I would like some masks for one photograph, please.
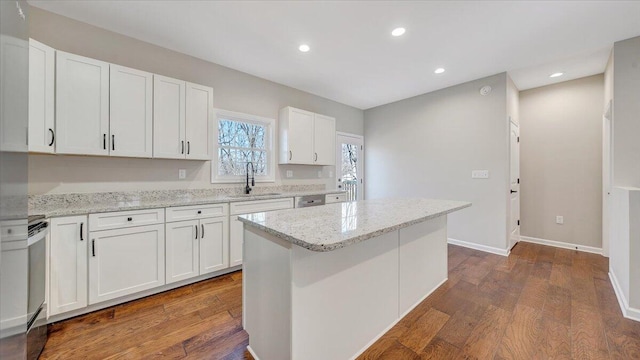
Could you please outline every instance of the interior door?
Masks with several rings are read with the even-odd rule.
[[[510,121],[510,235],[509,248],[513,247],[520,239],[520,191],[519,187],[520,183],[519,172],[519,126]]]
[[[347,191],[347,201],[364,200],[364,180],[363,176],[364,150],[364,141],[362,136],[358,135],[342,133],[338,133],[336,137],[336,173],[337,189]]]

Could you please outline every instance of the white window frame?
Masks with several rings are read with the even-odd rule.
[[[211,183],[243,183],[247,180],[245,175],[235,176],[226,176],[218,175],[219,157],[219,134],[218,130],[219,126],[219,120],[222,119],[255,124],[266,126],[266,134],[265,145],[267,156],[267,161],[268,171],[267,175],[255,177],[255,181],[263,183],[270,182],[275,182],[275,146],[274,140],[275,128],[275,119],[263,117],[255,115],[236,112],[220,109],[214,109],[213,140],[213,158],[211,164]]]

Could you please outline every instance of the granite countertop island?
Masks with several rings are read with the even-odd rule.
[[[243,262],[243,326],[249,335],[249,350],[256,359],[303,360],[354,359],[431,293],[447,280],[447,214],[472,206],[469,202],[414,198],[410,199],[381,199],[332,204],[321,206],[239,216],[244,225]]]
[[[238,218],[246,224],[307,249],[320,252],[335,250],[353,244],[405,227],[437,217],[471,206],[470,202],[412,198],[414,199],[381,199],[342,203],[313,207],[264,213],[247,214]]]

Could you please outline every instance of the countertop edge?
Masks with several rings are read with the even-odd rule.
[[[339,249],[351,245],[397,230],[438,217],[466,208],[471,207],[472,203],[468,202],[458,206],[431,214],[402,223],[351,238],[327,246],[309,243],[292,236],[273,229],[252,221],[241,216],[238,217],[238,220],[252,227],[309,250],[317,252],[327,252]]]
[[[180,201],[172,201],[145,204],[125,206],[114,206],[98,207],[91,209],[87,209],[83,208],[67,210],[57,210],[51,211],[35,208],[29,210],[29,214],[34,214],[43,215],[47,218],[82,215],[101,213],[139,210],[161,208],[166,208],[187,206],[208,205],[213,204],[230,203],[265,200],[293,198],[306,195],[324,195],[345,193],[345,191],[337,190],[323,190],[319,191],[312,191],[285,193],[274,195],[261,195],[257,194],[253,196],[245,197],[233,197],[225,196],[218,199],[212,199]]]

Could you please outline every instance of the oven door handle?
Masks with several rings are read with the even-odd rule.
[[[28,238],[27,242],[27,246],[31,246],[44,239],[46,236],[47,231],[42,231]]]

